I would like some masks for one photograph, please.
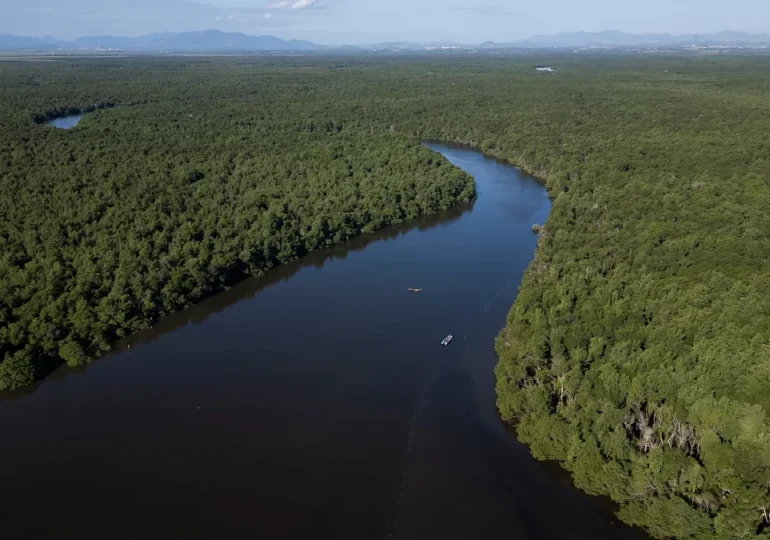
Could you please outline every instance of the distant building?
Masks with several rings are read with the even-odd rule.
[[[547,72],[554,72],[554,70],[549,66],[536,66],[536,70],[538,71]]]

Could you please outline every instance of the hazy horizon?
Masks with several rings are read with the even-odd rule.
[[[519,41],[536,34],[583,31],[596,32],[611,29],[629,33],[705,34],[728,30],[761,33],[770,31],[770,3],[763,0],[737,0],[731,3],[720,0],[682,0],[675,2],[656,0],[628,5],[608,0],[588,0],[579,4],[563,0],[544,0],[537,3],[485,0],[388,0],[200,0],[196,2],[181,0],[28,0],[22,4],[15,0],[0,0],[4,16],[0,22],[0,33],[38,37],[49,36],[64,40],[93,35],[137,36],[154,33],[217,29],[226,32],[240,32],[253,35],[272,35],[285,39],[298,39],[333,45],[395,41],[452,41],[460,43],[479,43],[485,41]]]

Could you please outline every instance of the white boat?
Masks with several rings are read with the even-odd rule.
[[[442,346],[446,346],[450,344],[453,339],[453,337],[451,334],[444,338],[444,339],[441,343]]]

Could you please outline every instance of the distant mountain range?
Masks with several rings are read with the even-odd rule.
[[[770,44],[770,35],[766,34],[753,35],[743,32],[728,31],[712,34],[690,34],[682,35],[660,34],[629,34],[613,30],[607,30],[602,32],[592,33],[585,32],[563,33],[552,35],[536,35],[526,40],[512,43],[498,43],[488,42],[481,45],[482,48],[514,47],[519,48],[566,48],[599,46],[612,47],[654,47],[675,46],[679,47],[690,46],[730,46]]]
[[[714,34],[694,34],[677,36],[668,34],[629,34],[612,30],[595,33],[579,32],[550,35],[536,35],[524,41],[506,43],[486,42],[479,45],[461,45],[449,42],[424,43],[404,42],[381,43],[368,45],[327,46],[299,40],[285,40],[272,36],[255,36],[238,33],[227,33],[216,30],[191,32],[153,34],[137,37],[101,36],[82,37],[73,41],[63,41],[50,37],[23,37],[0,34],[0,50],[8,51],[105,50],[160,52],[272,52],[295,51],[299,52],[344,50],[351,51],[421,51],[463,49],[513,49],[608,47],[616,48],[629,47],[741,46],[770,45],[770,34],[753,35],[742,32],[727,31]]]
[[[253,36],[240,33],[227,33],[215,30],[191,32],[154,34],[137,37],[105,36],[96,36],[82,37],[73,41],[61,41],[51,37],[35,38],[0,34],[0,50],[31,50],[46,51],[62,49],[115,50],[134,51],[203,52],[248,51],[307,51],[327,48],[307,41],[295,40],[288,41],[272,36]]]

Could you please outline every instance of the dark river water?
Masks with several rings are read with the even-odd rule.
[[[82,114],[79,115],[67,116],[54,119],[46,122],[46,125],[50,125],[60,129],[70,129],[75,127],[79,123],[83,116]]]
[[[589,539],[644,538],[638,531],[618,524],[605,500],[582,495],[556,465],[537,463],[499,420],[494,404],[494,341],[515,298],[522,274],[532,258],[536,242],[530,225],[545,222],[551,205],[543,187],[520,171],[469,150],[429,144],[477,179],[478,202],[354,240],[269,272],[164,320],[151,330],[125,341],[116,352],[82,370],[60,370],[40,385],[0,401],[0,521],[5,538],[123,539],[154,538],[546,539],[581,538]],[[456,337],[448,348],[439,345],[448,332]],[[424,288],[421,294],[408,293],[407,287]]]

